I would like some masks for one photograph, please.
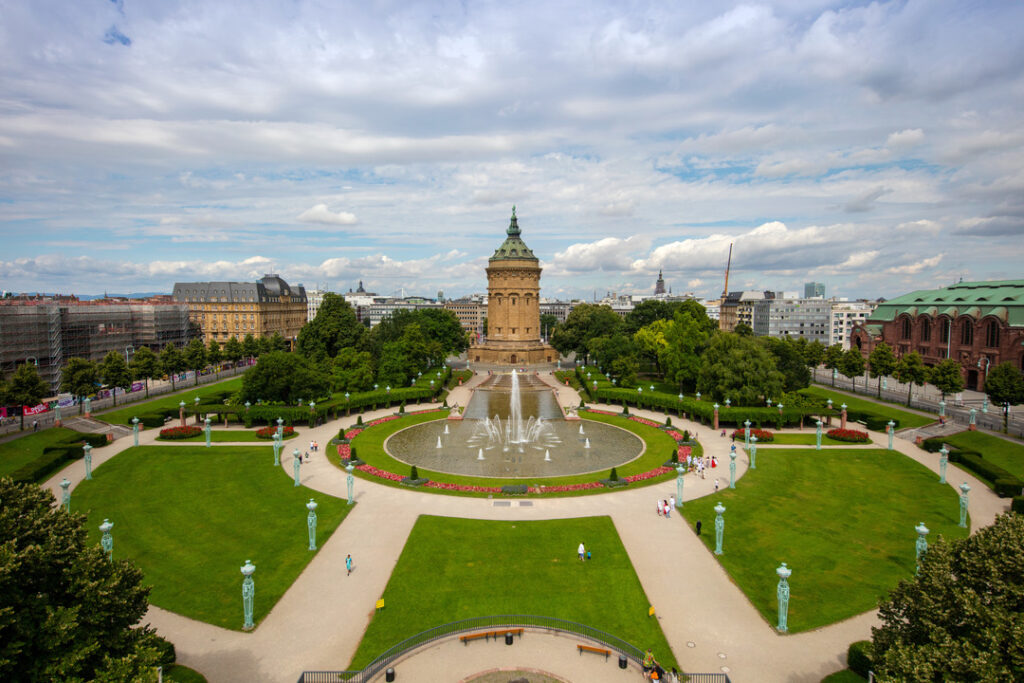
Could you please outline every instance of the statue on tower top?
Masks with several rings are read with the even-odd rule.
[[[513,205],[509,228],[508,227],[507,234],[509,236],[520,236],[520,231],[517,220],[516,214],[515,205]]]

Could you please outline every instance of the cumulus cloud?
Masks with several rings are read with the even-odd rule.
[[[870,211],[875,208],[875,202],[883,196],[892,192],[892,190],[884,187],[878,187],[861,195],[843,205],[843,210],[848,213],[858,213]]]
[[[551,264],[551,271],[562,274],[577,272],[606,271],[620,271],[629,269],[632,259],[630,254],[646,247],[649,241],[641,237],[619,238],[609,237],[594,242],[573,244],[563,251],[556,253]]]
[[[358,222],[355,214],[349,212],[341,211],[335,213],[330,211],[325,203],[319,203],[296,216],[297,220],[309,223],[315,223],[331,225],[352,225]]]
[[[921,144],[925,137],[923,130],[919,128],[907,129],[890,134],[887,139],[886,146],[891,149],[906,149]]]
[[[943,260],[943,254],[936,254],[935,256],[923,259],[914,263],[891,267],[885,270],[888,273],[902,275],[916,275],[927,269],[936,267]]]

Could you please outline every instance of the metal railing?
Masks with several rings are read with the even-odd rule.
[[[335,683],[342,681],[349,683],[367,683],[403,655],[426,644],[464,632],[495,628],[531,628],[576,635],[601,644],[618,652],[639,665],[644,653],[638,648],[615,636],[586,625],[551,617],[527,615],[498,615],[473,618],[445,624],[420,632],[390,648],[371,662],[362,671],[308,671],[301,674],[297,683]],[[731,683],[727,674],[687,674],[689,680],[698,683]]]

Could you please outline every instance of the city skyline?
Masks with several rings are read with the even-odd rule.
[[[253,2],[205,4],[91,0],[85,3],[3,3],[0,115],[0,290],[87,294],[171,291],[175,281],[252,280],[275,271],[291,284],[345,291],[361,280],[371,292],[455,296],[486,291],[485,264],[502,239],[515,203],[524,240],[540,259],[542,297],[588,299],[608,293],[652,293],[659,269],[674,292],[713,298],[721,294],[729,243],[734,243],[729,289],[802,291],[804,281],[824,282],[827,296],[878,298],[965,281],[1020,278],[1024,243],[1024,106],[1024,6],[1013,2],[898,2],[863,4],[794,0],[764,4],[548,3],[499,4],[442,2],[388,5]]]

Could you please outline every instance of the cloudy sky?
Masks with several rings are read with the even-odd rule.
[[[215,279],[251,280],[273,270],[290,282],[345,291],[362,279],[374,292],[460,295],[485,289],[485,262],[501,241],[514,203],[525,239],[544,266],[543,295],[561,297],[651,290],[659,268],[674,291],[714,297],[721,292],[729,242],[734,243],[730,288],[800,290],[808,279],[825,282],[829,296],[878,297],[965,280],[1024,278],[1024,3],[931,0],[875,3],[784,0],[769,3],[605,1],[475,2],[248,0],[0,0],[0,290],[80,293],[170,291],[175,281]]]

